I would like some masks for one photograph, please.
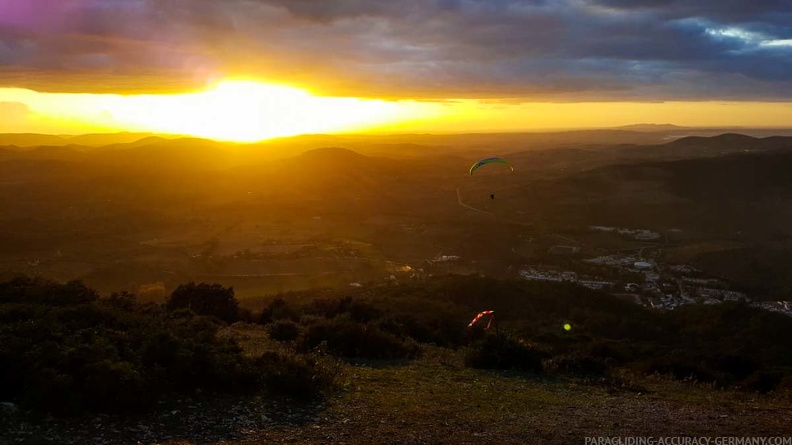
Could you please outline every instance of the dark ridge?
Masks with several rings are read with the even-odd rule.
[[[718,135],[711,138],[713,141],[720,142],[741,142],[754,141],[758,140],[758,138],[742,134],[736,133],[723,133],[725,134]]]
[[[614,128],[623,130],[644,131],[662,131],[683,130],[689,128],[672,124],[662,124],[642,123],[638,123],[640,124],[635,124],[616,127]]]
[[[330,155],[350,155],[364,157],[358,153],[352,150],[346,148],[340,147],[324,147],[307,151],[301,156],[311,156],[315,155],[319,156]]]
[[[156,134],[145,132],[141,133],[133,132],[123,132],[119,133],[96,133],[72,136],[67,138],[67,143],[92,146],[102,146],[115,144],[134,143],[134,142],[145,138],[157,136]]]
[[[63,145],[67,143],[66,139],[60,136],[31,133],[8,133],[6,134],[0,134],[0,146],[8,146],[13,145],[21,147],[27,147],[41,145]]]
[[[352,150],[340,147],[326,147],[317,149],[310,150],[298,156],[296,159],[312,161],[322,161],[337,162],[341,161],[356,162],[366,162],[369,158]]]
[[[700,146],[718,144],[718,145],[731,144],[738,144],[752,143],[757,141],[760,139],[754,137],[733,133],[727,133],[711,137],[697,136],[690,136],[678,139],[663,145],[670,146]]]

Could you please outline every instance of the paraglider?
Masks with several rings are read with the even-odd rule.
[[[491,158],[486,158],[478,161],[470,167],[469,172],[472,176],[474,172],[480,167],[487,164],[494,163],[500,163],[508,165],[508,166],[513,173],[514,169],[511,163],[505,159],[498,157],[489,157]]]
[[[485,330],[489,330],[491,327],[495,318],[494,311],[492,310],[485,310],[476,315],[473,320],[469,323],[468,328],[472,328],[481,318],[487,315],[490,315],[489,321]]]
[[[474,334],[473,327],[479,320],[488,315],[490,316],[487,325],[484,329],[485,332],[489,332],[490,328],[494,326],[496,335],[499,335],[497,322],[495,318],[494,310],[485,310],[476,315],[473,319],[468,325],[467,327],[468,343],[472,342]]]
[[[481,159],[475,163],[470,167],[469,172],[470,176],[473,176],[474,172],[484,165],[491,164],[503,164],[507,166],[511,172],[515,171],[513,165],[507,160],[503,158],[497,157],[491,157],[489,158]],[[495,194],[493,191],[490,195],[490,199],[493,200],[495,199]]]

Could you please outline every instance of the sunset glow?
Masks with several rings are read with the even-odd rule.
[[[523,102],[514,103],[507,100],[450,99],[429,101],[385,100],[315,96],[306,90],[295,87],[247,80],[226,80],[200,92],[181,94],[138,95],[43,93],[22,89],[0,89],[0,107],[5,106],[4,119],[0,124],[0,132],[24,132],[66,134],[127,131],[185,135],[231,141],[246,142],[299,134],[361,132],[393,133],[414,132],[449,133],[453,132],[530,131],[610,127],[642,122],[672,122],[679,125],[706,127],[730,126],[785,127],[792,121],[792,104],[785,102],[581,102],[577,103]]]
[[[248,141],[306,133],[372,132],[376,133],[526,131],[609,127],[646,122],[695,127],[788,127],[792,121],[791,40],[787,7],[747,3],[731,15],[712,3],[587,0],[544,2],[513,0],[500,2],[447,0],[435,2],[352,1],[324,2],[261,0],[143,2],[98,0],[0,1],[0,132],[73,133],[135,131],[182,134],[233,141]]]
[[[429,109],[412,103],[350,98],[331,98],[314,96],[301,88],[270,84],[247,80],[231,80],[222,82],[204,92],[169,95],[137,95],[38,93],[27,90],[7,90],[3,97],[27,106],[31,112],[27,117],[31,124],[43,127],[32,131],[46,131],[53,127],[60,133],[87,131],[140,131],[197,136],[230,141],[254,141],[275,137],[309,133],[349,131],[360,131],[383,125],[394,126],[429,113]]]

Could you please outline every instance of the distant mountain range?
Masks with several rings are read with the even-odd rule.
[[[626,130],[631,131],[668,131],[687,130],[691,127],[686,127],[669,124],[656,124],[642,123],[640,124],[636,124],[614,127],[614,129]]]
[[[119,133],[100,133],[71,136],[39,134],[33,133],[10,133],[0,134],[0,146],[13,146],[22,147],[45,146],[57,146],[76,145],[94,147],[116,144],[131,143],[138,141],[142,139],[155,136],[165,139],[176,139],[182,137],[177,135],[158,135],[151,133],[144,133],[123,132]]]
[[[468,151],[497,152],[502,155],[522,151],[586,144],[596,145],[623,144],[651,145],[664,143],[681,137],[692,136],[709,137],[727,133],[736,133],[757,137],[780,136],[792,136],[792,128],[773,129],[761,128],[708,128],[686,127],[669,124],[643,123],[612,128],[569,130],[565,131],[453,134],[338,134],[334,135],[310,134],[278,138],[252,143],[239,144],[224,142],[217,142],[231,146],[244,146],[281,151],[285,149],[294,155],[310,149],[336,146],[349,148],[364,154],[388,154],[398,147],[400,155],[424,155],[428,146],[434,151]],[[194,141],[200,138],[137,132],[99,133],[71,136],[28,133],[12,133],[0,134],[0,147],[75,146],[91,148],[125,144],[145,145],[170,140],[176,141],[183,139]]]

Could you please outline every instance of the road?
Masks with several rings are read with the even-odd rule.
[[[491,212],[479,209],[471,206],[467,204],[462,201],[461,196],[459,189],[457,186],[456,191],[458,202],[459,205],[470,210],[476,211],[477,212],[491,215],[495,216],[495,214]]]

